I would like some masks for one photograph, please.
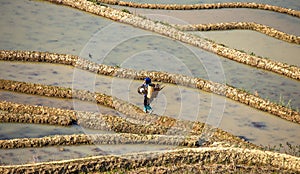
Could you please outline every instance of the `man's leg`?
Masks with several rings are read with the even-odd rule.
[[[152,109],[150,105],[150,99],[146,97],[147,99],[147,104],[146,108],[148,113],[151,113],[152,111]]]
[[[147,110],[148,100],[146,95],[144,95],[144,110],[143,110],[146,114],[147,112]]]

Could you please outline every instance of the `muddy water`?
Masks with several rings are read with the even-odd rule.
[[[114,7],[123,9],[123,8],[127,9],[134,14],[138,14],[154,20],[166,22],[172,24],[200,24],[232,22],[254,22],[272,27],[278,30],[291,34],[299,36],[300,34],[300,18],[295,17],[288,15],[274,12],[270,11],[253,9],[242,9],[244,8],[236,9],[221,9],[211,10],[213,9],[205,10],[162,10],[140,9],[130,8],[126,7],[120,7],[114,6]]]
[[[292,104],[299,107],[299,83],[289,79],[222,59],[212,54],[203,51],[157,35],[125,25],[112,23],[106,19],[81,12],[77,10],[41,2],[29,1],[14,1],[2,0],[0,8],[0,49],[8,49],[35,50],[76,54],[96,62],[119,66],[139,69],[158,70],[167,71],[205,78],[220,82],[224,82],[252,91],[257,90],[260,95],[276,100],[283,96],[285,100],[291,99]],[[241,136],[256,144],[277,145],[288,141],[293,144],[299,144],[300,137],[300,127],[297,125],[218,96],[174,85],[167,85],[152,105],[156,114],[171,116],[175,118],[206,122],[230,132],[237,136]],[[130,80],[99,76],[75,69],[59,65],[0,62],[0,78],[69,87],[98,91],[121,98],[142,107],[143,96],[137,95],[136,88],[142,82]],[[260,23],[268,25],[268,21],[273,24],[286,28],[289,33],[298,32],[298,20],[291,17],[271,15],[262,11],[239,9],[225,9],[220,11],[209,11],[204,14],[195,13],[195,18],[191,18],[191,12],[184,10],[182,15],[177,12],[168,12],[172,17],[173,13],[177,19],[182,16],[181,20],[193,20],[198,23],[199,19],[208,21],[213,23],[219,20],[232,21],[232,19],[244,19],[249,16],[263,12],[263,15],[256,15],[255,19],[264,20]],[[7,100],[24,103],[35,103],[43,105],[50,104],[54,106],[102,112],[94,102],[88,108],[80,102],[61,104],[63,100],[45,98],[37,96],[1,91],[1,100]],[[20,154],[27,149],[18,149]],[[36,157],[29,155],[27,159]],[[238,11],[242,15],[235,15]],[[21,158],[19,155],[12,158]],[[223,16],[232,17],[227,19]],[[108,110],[103,112],[112,112]]]
[[[46,136],[55,135],[63,135],[80,134],[91,133],[89,134],[95,133],[96,134],[111,133],[109,132],[97,130],[89,129],[86,128],[84,130],[82,127],[75,125],[69,127],[55,126],[51,125],[35,124],[31,124],[11,123],[0,123],[0,139],[2,140],[6,139],[23,138],[38,138]]]
[[[220,31],[198,32],[189,32],[192,34],[198,35],[207,38],[216,42],[216,43],[220,43],[225,45],[228,47],[247,52],[249,54],[253,53],[259,56],[264,57],[278,61],[283,62],[300,67],[300,45],[288,43],[265,35],[254,31],[246,30],[231,30],[229,31]]]
[[[246,90],[252,93],[257,91],[259,95],[277,102],[282,101],[290,103],[294,109],[300,106],[299,93],[300,84],[295,81],[264,71],[251,68],[219,57],[215,55],[173,40],[142,30],[126,25],[114,23],[106,19],[78,11],[78,10],[46,3],[31,1],[10,1],[6,0],[1,2],[0,19],[1,24],[0,37],[0,49],[24,49],[76,54],[95,62],[138,69],[166,71],[174,73],[179,73],[203,78],[222,83],[227,83]],[[278,14],[281,16],[268,15],[265,11],[256,11],[252,12],[251,9],[229,9],[232,10],[242,10],[240,13],[247,16],[247,20],[254,15],[254,18],[260,20],[265,19],[261,23],[272,21],[277,25],[295,29],[300,26],[298,21],[287,19],[287,15]],[[231,20],[239,17],[235,13],[229,11],[224,14],[220,10],[207,11],[207,13],[213,12],[212,16],[227,16]],[[198,11],[161,11],[161,13],[177,13],[181,18],[181,13],[194,12],[196,16],[188,16],[188,19],[198,21],[197,15]],[[6,69],[2,69],[1,75],[6,77],[11,76],[15,76]],[[288,58],[295,53],[288,50],[283,50]],[[51,74],[57,73],[56,67]],[[50,85],[57,85],[56,80]],[[240,16],[240,19],[246,19],[246,17]],[[33,69],[32,74],[37,73]],[[19,73],[20,77],[26,77]],[[147,13],[145,9],[141,12]],[[201,13],[207,14],[201,10]],[[206,19],[201,17],[200,20]]]
[[[59,65],[53,65],[45,63],[31,63],[13,62],[1,61],[0,66],[0,78],[11,80],[23,81],[58,86],[79,88],[94,91],[100,91],[114,96],[114,91],[123,91],[118,90],[118,87],[123,90],[122,86],[117,83],[124,80],[115,78],[100,76],[75,68],[69,66]],[[299,91],[300,85],[297,81],[290,80],[281,76],[277,76],[271,73],[268,73],[261,70],[253,69],[247,69],[250,71],[247,71],[239,66],[232,66],[232,62],[224,61],[223,66],[224,70],[232,73],[226,75],[227,83],[250,91],[251,92],[258,91],[259,95],[274,101],[288,103],[295,108],[300,108],[300,95]],[[185,72],[189,75],[188,69],[184,66],[180,66],[182,63],[178,61],[178,66],[171,58],[170,60],[166,59],[165,64],[171,64],[174,66],[167,66],[169,72]],[[125,61],[121,66],[136,69],[144,69],[140,67],[143,62],[141,59],[134,57]],[[167,67],[163,64],[161,64],[162,60],[152,58],[152,65],[147,64],[147,69],[155,69]],[[89,110],[94,111],[91,106],[86,106],[81,104],[82,108],[87,108],[84,110]],[[237,77],[245,77],[244,79],[240,79]],[[181,68],[183,70],[177,70]],[[131,89],[134,91],[137,89]]]
[[[181,147],[175,146],[162,145],[132,144],[128,144],[124,145],[120,144],[121,145],[91,145],[69,146],[58,146],[54,147],[34,148],[14,149],[10,149],[6,150],[0,149],[0,165],[3,164],[8,165],[30,163],[34,163],[50,161],[59,160],[66,160],[75,158],[79,158],[95,156],[108,155],[119,155],[128,153],[132,153],[150,151],[166,150],[177,149]]]
[[[92,39],[90,46],[83,51],[82,55],[86,55],[88,51],[92,55],[89,59],[96,62],[101,63],[120,66],[126,68],[132,68],[138,70],[152,70],[165,71],[173,73],[178,73],[196,77],[199,77],[217,82],[229,84],[239,88],[244,89],[252,93],[256,92],[261,96],[276,102],[283,100],[286,104],[289,100],[292,108],[300,108],[300,95],[299,91],[300,85],[297,81],[289,79],[285,77],[277,75],[273,73],[250,67],[227,59],[221,58],[211,53],[206,52],[191,46],[167,39],[159,36],[147,35],[130,38],[120,43],[116,41],[117,46],[106,48],[109,52],[104,57],[95,51],[89,48],[100,48],[106,39],[101,33]],[[291,49],[282,50],[280,51],[290,51]],[[292,54],[296,52],[288,52]]]
[[[70,8],[68,8],[40,1],[33,1],[25,0],[17,1],[1,0],[0,5],[0,49],[20,49],[46,51],[52,51],[62,53],[78,54],[84,45],[93,34],[95,32],[111,22],[100,17],[92,15]]]
[[[266,113],[254,109],[247,106],[224,98],[219,96],[188,88],[174,85],[164,84],[166,87],[161,91],[156,99],[152,103],[155,113],[159,115],[166,115],[180,119],[205,122],[230,132],[237,136],[241,136],[254,143],[259,144],[277,144],[288,141],[289,142],[299,144],[300,135],[298,133],[300,129],[299,125],[288,122]],[[96,75],[80,70],[67,67],[60,65],[57,69],[57,73],[53,74],[53,69],[58,65],[41,64],[43,63],[36,64],[13,62],[3,62],[3,66],[9,69],[16,67],[15,72],[19,69],[23,69],[24,76],[16,74],[15,78],[8,77],[6,79],[27,81],[35,83],[50,84],[57,83],[56,85],[68,87],[73,87],[81,89],[87,89],[93,91],[97,91],[112,95],[132,103],[142,108],[143,104],[143,96],[137,94],[136,89],[142,82],[128,79],[122,79]],[[1,91],[1,100],[7,100],[17,102],[33,104],[38,103],[44,105],[58,107],[63,107],[64,105],[59,106],[51,104],[60,100],[46,97],[35,96],[11,92]],[[67,106],[75,109],[85,109],[81,102],[75,101],[72,106]],[[95,103],[90,103],[89,108],[99,108]],[[99,109],[98,112],[104,113],[113,111]],[[28,71],[34,70],[37,74],[33,75],[29,75]],[[48,76],[52,76],[51,78],[47,79]],[[76,78],[73,77],[74,73]],[[68,103],[71,103],[69,99]]]

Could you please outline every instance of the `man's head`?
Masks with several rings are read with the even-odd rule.
[[[152,83],[151,82],[151,79],[148,77],[145,78],[145,83],[148,84]]]

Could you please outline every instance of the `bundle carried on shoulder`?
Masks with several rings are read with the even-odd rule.
[[[153,93],[157,91],[157,92],[163,89],[165,87],[159,84],[155,84],[151,83],[146,86],[144,85],[139,86],[137,90],[138,93],[142,95],[145,95],[146,93],[147,97],[147,98],[151,98],[153,95]]]

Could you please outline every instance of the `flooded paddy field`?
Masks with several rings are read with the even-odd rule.
[[[205,92],[199,92],[197,90],[175,85],[164,84],[168,90],[162,90],[157,98],[152,103],[156,114],[169,116],[179,119],[195,121],[206,122],[215,117],[219,121],[214,123],[217,126],[238,136],[243,137],[253,143],[266,145],[270,144],[275,145],[279,144],[283,141],[297,144],[300,138],[297,132],[300,131],[300,127],[297,125],[263,112],[251,108],[229,99],[225,99],[220,96]],[[9,68],[13,73],[22,68],[22,75],[18,75],[14,78],[8,76],[0,77],[5,79],[65,87],[69,88],[76,87],[76,89],[84,89],[103,93],[114,96],[134,104],[142,108],[143,100],[142,96],[136,94],[136,88],[143,82],[127,79],[123,79],[97,75],[77,69],[70,68],[66,66],[37,63],[3,62],[3,70],[10,65],[16,65]],[[106,114],[110,114],[127,117],[109,108],[98,105],[94,102],[84,102],[73,99],[59,99],[12,92],[2,90],[0,96],[1,100],[6,100],[12,102],[61,108],[66,109],[82,110]],[[57,73],[53,74],[53,69],[57,66],[61,68],[56,68]],[[80,75],[80,77],[72,78],[75,73]],[[30,75],[32,71],[34,71],[34,75]],[[262,125],[256,127],[256,123]],[[21,67],[14,69],[13,67]],[[56,79],[60,79],[59,83]]]
[[[13,5],[11,2],[4,5],[5,9],[12,9],[1,16],[4,18],[0,20],[3,24],[0,44],[2,49],[32,50],[74,54],[79,55],[94,62],[135,69],[164,71],[198,77],[222,83],[226,83],[253,93],[256,92],[264,98],[267,98],[275,102],[279,102],[283,99],[286,104],[290,101],[290,105],[295,109],[300,108],[299,93],[300,84],[295,81],[267,72],[255,69],[217,56],[213,54],[185,44],[167,38],[159,35],[122,24],[117,24],[103,18],[90,15],[73,9],[45,3],[37,2],[25,1],[23,5],[16,6],[21,9],[27,7],[39,14],[34,20],[25,20],[19,23],[25,26],[13,27],[13,21],[23,20],[19,18],[29,19],[32,14],[30,11],[23,10],[13,11]],[[292,65],[297,65],[297,61],[298,45],[287,43],[285,51],[282,44],[266,50],[271,53],[270,49],[279,50],[285,57],[280,56],[280,60],[287,58]],[[281,26],[291,26],[292,29],[299,28],[299,22],[291,21]],[[1,75],[6,77],[13,76],[6,68],[1,68]],[[272,40],[264,40],[265,46],[273,44]],[[262,16],[273,16],[255,13],[260,20]],[[9,28],[23,28],[16,32]],[[56,38],[54,42],[48,42],[49,38]],[[41,21],[51,23],[47,25],[40,24]],[[262,40],[257,33],[254,40],[258,39]],[[70,71],[70,75],[64,78],[73,78]],[[61,25],[50,24],[54,21]],[[76,22],[72,22],[76,13]],[[57,72],[57,68],[53,68],[53,73]],[[78,23],[81,23],[81,28],[77,28]],[[56,85],[57,81],[49,85]],[[11,71],[17,72],[12,67]],[[11,15],[8,19],[5,15]],[[40,27],[47,27],[47,30]],[[242,36],[235,36],[240,39]],[[43,12],[38,10],[43,8]],[[51,33],[46,31],[51,29]],[[265,19],[263,23],[269,20]],[[10,73],[6,76],[4,73]],[[274,57],[267,56],[271,59]],[[178,13],[181,11],[173,11]],[[18,35],[11,33],[19,33]],[[216,33],[213,37],[217,37]],[[69,29],[64,26],[70,27]],[[19,35],[23,37],[17,37]]]
[[[163,145],[127,144],[122,145],[91,145],[69,146],[62,146],[52,147],[36,148],[14,149],[10,149],[6,150],[0,149],[1,155],[0,154],[1,159],[0,164],[10,165],[19,164],[30,163],[47,162],[52,161],[67,160],[77,158],[81,158],[94,156],[107,155],[119,155],[128,153],[132,153],[157,151],[161,151],[181,148],[182,147]]]
[[[198,69],[198,73],[206,73],[211,77],[208,79],[213,79],[223,81],[236,87],[243,89],[252,93],[256,92],[262,97],[271,99],[273,101],[278,102],[283,99],[286,102],[290,101],[291,106],[295,108],[300,108],[300,101],[296,99],[300,98],[300,93],[299,91],[300,85],[297,81],[293,80],[267,72],[260,70],[254,70],[246,66],[230,61],[224,60],[222,66],[223,70],[215,70],[218,72],[213,73],[213,67],[217,67],[220,65],[209,62],[209,57],[202,58],[202,60],[206,66],[202,71]],[[9,80],[24,81],[34,83],[39,83],[48,85],[61,86],[70,88],[74,87],[93,91],[97,89],[108,94],[111,93],[112,88],[116,88],[119,79],[102,76],[97,76],[92,73],[86,72],[80,69],[61,65],[53,65],[45,63],[31,63],[13,62],[1,61],[0,78]],[[152,64],[145,67],[149,70],[159,70],[174,73],[179,73],[194,76],[190,74],[188,66],[193,66],[192,64],[186,65],[177,60],[179,65],[175,65],[170,68],[165,66],[165,65],[173,62],[172,57],[162,59],[150,58],[151,53],[148,58],[152,60]],[[148,61],[142,54],[138,56],[125,61],[121,66],[125,68],[133,68],[139,70],[144,70],[145,66],[142,65]],[[113,54],[107,57],[116,62],[122,62],[119,59],[115,60]],[[164,62],[164,64],[156,66],[154,65]],[[217,71],[225,71],[223,75]],[[142,57],[147,60],[140,61]],[[115,56],[121,59],[120,55]],[[194,60],[192,56],[190,60]],[[132,65],[134,61],[136,64]],[[197,64],[201,64],[198,61]],[[57,79],[61,79],[58,82]],[[232,66],[233,64],[237,66]]]
[[[220,43],[232,48],[245,51],[249,54],[253,54],[258,55],[262,57],[271,58],[277,61],[284,62],[293,65],[300,66],[300,59],[298,55],[300,54],[300,45],[288,43],[274,38],[269,37],[265,35],[254,31],[244,30],[231,30],[229,31],[220,31],[198,32],[191,32],[191,33],[213,40],[218,43]]]
[[[236,9],[232,8],[200,10],[168,10],[146,9],[139,9],[119,6],[118,8],[123,9],[127,9],[131,12],[138,15],[144,16],[153,20],[165,22],[169,24],[178,24],[182,25],[191,24],[204,24],[215,23],[238,22],[253,22],[269,26],[278,30],[286,33],[291,34],[298,36],[300,35],[300,30],[299,18],[284,14],[282,14],[270,11],[251,9],[238,8]]]
[[[93,129],[83,128],[77,125],[73,125],[69,127],[65,127],[52,125],[38,124],[32,124],[12,123],[2,123],[0,124],[1,132],[0,134],[1,140],[9,139],[22,138],[38,138],[46,136],[57,135],[61,135],[82,134],[87,133],[94,134],[98,134],[111,133],[113,132],[97,130]]]
[[[0,50],[33,50],[76,55],[96,63],[137,70],[148,71],[161,71],[195,77],[230,85],[269,100],[291,108],[299,113],[300,103],[300,83],[296,80],[229,60],[217,55],[161,35],[84,12],[76,9],[41,1],[16,1],[2,0],[0,4]],[[165,87],[152,102],[153,112],[150,116],[167,116],[173,119],[193,122],[201,122],[223,130],[241,139],[241,144],[249,142],[258,146],[280,146],[284,145],[300,146],[300,124],[290,122],[270,114],[218,95],[195,89],[172,84],[158,82]],[[136,88],[144,82],[138,80],[99,75],[81,69],[59,64],[25,62],[15,61],[0,61],[0,79],[63,87],[102,93],[109,96],[115,97],[143,109],[143,96],[138,94]],[[160,21],[170,24],[199,24],[228,22],[251,21],[269,26],[289,34],[299,36],[300,22],[299,18],[271,11],[241,8],[237,9],[191,10],[182,11],[139,9],[108,5],[114,8],[127,9],[134,15],[141,15],[153,20]],[[63,145],[34,148],[1,149],[0,162],[1,166],[8,165],[68,160],[98,156],[117,155],[162,152],[181,150],[182,146],[134,143],[106,145],[101,144],[87,145]],[[238,50],[242,50],[249,54],[253,54],[293,65],[299,66],[299,44],[291,44],[253,31],[243,30],[228,31],[189,32]],[[79,111],[84,111],[119,117],[129,122],[131,117],[114,109],[92,102],[82,101],[75,99],[58,98],[34,95],[4,90],[0,90],[0,100],[30,105],[44,106]],[[38,138],[57,135],[88,134],[119,134],[110,130],[100,130],[88,128],[80,124],[74,124],[67,126],[58,126],[42,124],[10,123],[0,123],[0,141],[21,138]],[[264,3],[300,10],[300,6],[295,2],[284,2],[258,1]],[[154,1],[158,3],[168,3],[168,1]],[[174,1],[179,4],[187,3],[183,1]],[[206,3],[215,3],[212,1],[202,1]],[[1,113],[11,112],[0,110]],[[226,145],[231,147],[240,145]],[[197,3],[191,0],[190,4]],[[212,144],[220,142],[209,142]]]

